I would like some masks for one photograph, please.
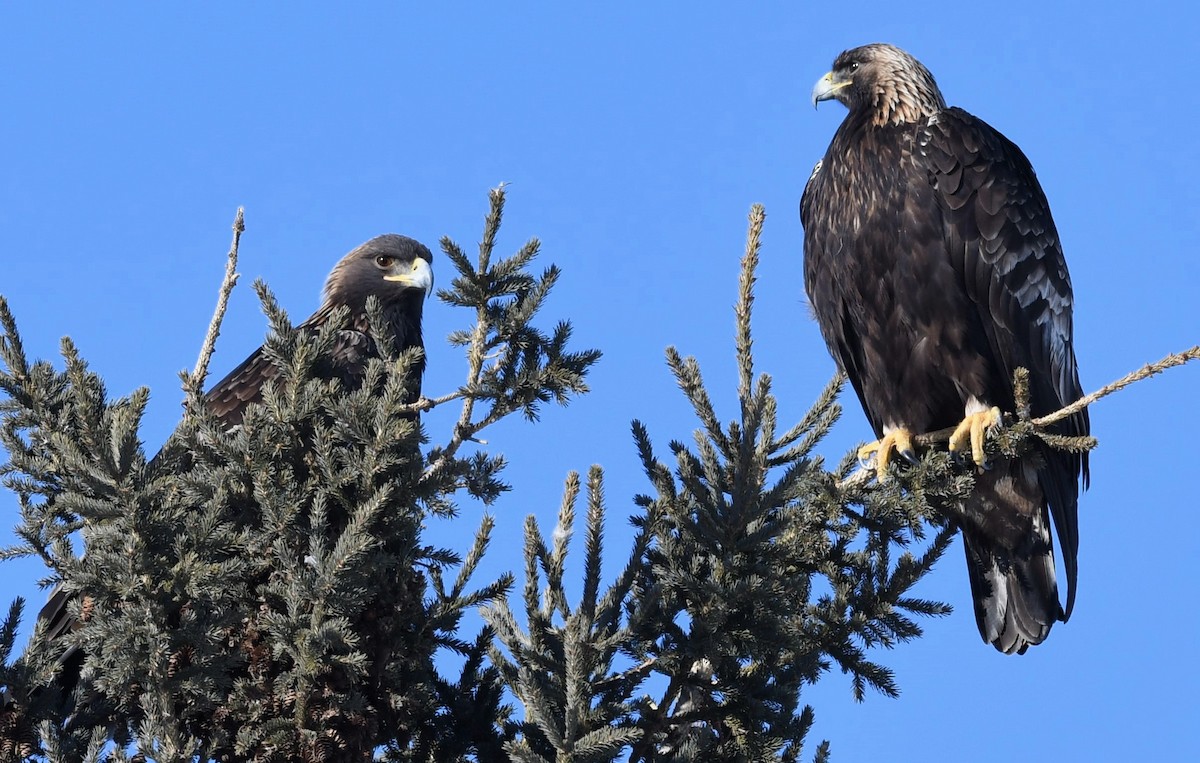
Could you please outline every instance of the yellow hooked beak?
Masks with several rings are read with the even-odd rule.
[[[848,79],[839,82],[834,80],[834,72],[830,71],[817,81],[812,90],[811,97],[815,109],[818,106],[819,102],[835,98],[835,94],[840,90],[852,84],[852,80]]]
[[[416,257],[409,266],[399,262],[395,267],[399,269],[405,269],[405,272],[394,272],[383,276],[384,280],[399,283],[409,288],[420,289],[424,291],[427,297],[431,294],[434,283],[433,271],[428,261],[420,257]]]

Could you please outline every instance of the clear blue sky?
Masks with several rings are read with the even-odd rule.
[[[834,370],[803,300],[798,197],[845,111],[835,103],[812,111],[809,90],[842,48],[885,40],[909,49],[934,72],[948,101],[981,116],[1022,146],[1040,175],[1064,241],[1077,296],[1077,348],[1084,387],[1091,390],[1147,362],[1200,341],[1200,201],[1195,8],[1146,2],[1117,13],[1112,4],[954,3],[935,9],[895,3],[786,3],[720,8],[688,4],[638,11],[537,9],[406,11],[398,3],[348,10],[309,6],[284,15],[257,4],[4,5],[0,12],[0,145],[0,292],[10,299],[32,356],[55,357],[59,337],[70,334],[116,396],[146,384],[154,392],[142,438],[153,452],[180,415],[177,372],[193,363],[213,306],[235,207],[247,208],[238,288],[213,368],[222,375],[260,343],[266,327],[248,283],[264,276],[297,320],[313,310],[325,272],[345,251],[373,235],[394,230],[435,245],[444,234],[471,248],[479,237],[488,187],[512,183],[501,247],[510,252],[535,234],[565,274],[546,315],[574,320],[578,345],[604,349],[590,396],[544,414],[542,425],[507,422],[486,435],[510,459],[513,490],[495,506],[499,537],[486,572],[520,568],[518,536],[527,512],[552,525],[567,470],[606,467],[613,572],[623,555],[630,496],[646,489],[628,433],[631,418],[646,420],[661,452],[670,438],[688,439],[695,425],[662,360],[667,344],[698,357],[725,419],[734,414],[733,303],[749,205],[761,201],[768,213],[755,316],[757,368],[773,375],[784,419],[797,421]],[[812,741],[829,738],[837,761],[925,759],[924,739],[939,739],[935,758],[985,761],[1197,759],[1197,532],[1197,368],[1188,367],[1136,386],[1094,407],[1093,489],[1081,501],[1080,593],[1073,619],[1024,657],[1004,657],[978,640],[960,549],[953,548],[919,592],[955,604],[953,616],[927,623],[926,638],[879,656],[895,668],[903,695],[853,704],[847,679],[836,673],[805,695],[818,711]],[[465,377],[462,359],[440,340],[470,317],[434,301],[427,311],[430,395],[451,391]],[[0,605],[19,593],[40,604],[36,566],[12,564],[0,576]],[[833,459],[870,433],[851,397],[846,415],[823,449]],[[456,524],[432,528],[434,540],[463,549],[483,509],[466,503]],[[426,418],[431,437],[444,440],[454,412],[439,409]],[[2,494],[0,526],[15,523],[15,499]]]

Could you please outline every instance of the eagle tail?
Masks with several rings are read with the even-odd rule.
[[[1021,653],[1046,639],[1054,622],[1065,619],[1058,596],[1053,548],[1048,511],[1035,467],[1027,461],[1003,460],[978,477],[974,494],[965,504],[962,528],[969,576],[978,628],[984,640],[1006,654]]]

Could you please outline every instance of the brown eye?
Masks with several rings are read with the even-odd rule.
[[[847,67],[848,71],[852,73],[856,71],[859,67],[859,62],[851,62]]]
[[[375,258],[376,265],[381,268],[388,269],[393,265],[395,258],[385,255],[380,255]]]

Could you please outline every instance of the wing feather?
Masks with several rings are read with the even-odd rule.
[[[1051,413],[1082,396],[1073,346],[1072,289],[1058,235],[1045,197],[1030,164],[1018,147],[984,122],[957,108],[950,108],[929,124],[919,157],[934,184],[942,206],[947,247],[963,279],[964,287],[976,306],[1003,379],[997,379],[1008,401],[1012,399],[1011,378],[1017,366],[1031,370],[1031,408],[1034,416]],[[1043,449],[1045,465],[1038,474],[1051,509],[1065,563],[1068,582],[1067,616],[1071,612],[1075,594],[1078,540],[1077,505],[1080,475],[1087,481],[1087,456]],[[1090,431],[1086,410],[1066,420],[1057,429],[1065,434],[1078,435]]]
[[[229,427],[239,425],[249,404],[261,402],[265,385],[279,377],[281,371],[266,355],[261,347],[210,389],[206,396],[207,402],[217,416]],[[316,377],[325,379],[338,378],[349,389],[355,389],[360,383],[369,360],[377,354],[376,344],[367,332],[354,329],[342,329],[337,332],[327,355],[316,372]],[[311,318],[298,328],[315,333],[319,328],[319,323]]]
[[[206,400],[215,414],[230,427],[241,423],[245,409],[249,404],[261,402],[263,389],[267,383],[279,377],[279,368],[266,357],[260,347],[224,378],[210,389],[206,396]]]
[[[873,429],[881,433],[884,423],[867,397],[864,385],[867,364],[861,339],[854,327],[863,317],[850,314],[855,306],[831,298],[833,291],[831,280],[835,277],[825,245],[806,244],[805,266],[805,282],[811,308],[815,313],[830,352],[842,373],[848,378]],[[812,237],[814,230],[829,230],[828,220],[817,223],[816,218],[823,213],[821,195],[827,192],[825,185],[827,175],[822,174],[823,160],[814,167],[801,198],[801,218],[806,237]]]

